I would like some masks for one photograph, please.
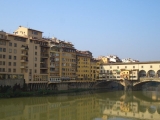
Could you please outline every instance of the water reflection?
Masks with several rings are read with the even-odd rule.
[[[40,97],[21,98],[5,99],[0,99],[0,120],[143,120],[159,120],[160,116],[160,103],[156,98],[156,102],[151,96],[150,99],[147,99],[143,92],[124,93],[123,91],[118,91],[120,92],[99,92],[93,93],[89,92],[68,94],[54,96]]]

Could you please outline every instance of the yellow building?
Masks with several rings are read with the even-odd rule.
[[[99,68],[100,62],[92,58],[92,53],[88,51],[76,51],[72,43],[59,40],[56,38],[42,38],[43,33],[41,31],[21,26],[20,25],[16,31],[12,34],[1,31],[0,32],[0,80],[9,80],[5,83],[2,81],[0,81],[0,85],[9,85],[13,86],[15,83],[19,83],[22,87],[24,81],[27,84],[29,89],[46,89],[50,83],[74,82],[76,81],[87,82],[85,81],[91,82],[95,82],[98,78],[99,72]]]
[[[99,70],[99,60],[97,60],[92,57],[92,53],[89,51],[78,51],[77,49],[77,73],[76,71],[77,77],[77,81],[85,82],[89,81],[87,82],[94,82],[98,79],[99,73],[98,74]]]
[[[18,82],[21,83],[22,86],[23,82],[20,82],[24,79],[24,75],[22,69],[21,71],[21,66],[22,68],[23,64],[21,64],[21,60],[23,57],[27,58],[23,61],[28,62],[28,58],[27,60],[28,55],[27,54],[28,49],[26,46],[26,53],[23,53],[22,55],[21,47],[23,44],[23,43],[27,41],[27,38],[25,37],[18,36],[16,35],[8,34],[2,31],[0,31],[0,80],[8,80],[7,83],[8,81],[8,85],[12,86],[16,83]],[[4,85],[6,84],[2,81],[1,81],[0,85]],[[9,81],[12,80],[12,83],[10,82]]]
[[[84,82],[87,81],[91,81],[91,71],[90,66],[91,68],[91,63],[92,53],[88,51],[78,51],[77,49],[77,74],[76,72],[77,76],[77,80],[80,81]]]
[[[92,58],[90,63],[91,63],[90,67],[91,67],[90,71],[91,70],[90,74],[91,76],[91,80],[94,81],[98,80],[99,72],[99,61],[95,59]]]
[[[37,87],[46,88],[47,86],[47,85],[49,74],[48,75],[49,69],[49,42],[42,38],[42,34],[43,32],[36,30],[20,26],[19,27],[14,33],[14,35],[23,36],[23,37],[27,37],[27,41],[24,43],[23,43],[21,51],[22,51],[23,54],[24,48],[24,47],[28,46],[28,62],[26,63],[25,61],[21,61],[21,65],[26,66],[28,66],[26,70],[26,67],[22,68],[21,69],[21,70],[24,75],[25,82],[29,85],[30,85],[31,88],[36,85]],[[21,59],[24,59],[24,56],[22,56]],[[38,83],[40,84],[37,84]]]
[[[50,82],[59,82],[66,81],[75,80],[76,74],[76,51],[72,43],[59,40],[55,38],[51,39],[50,40]]]
[[[48,41],[47,41],[42,38],[42,32],[37,30],[32,29],[20,26],[19,27],[13,34],[12,34],[1,32],[1,36],[5,36],[0,40],[1,44],[0,51],[3,50],[0,54],[1,57],[2,55],[2,61],[1,59],[0,64],[3,63],[0,73],[1,79],[10,80],[12,80],[9,85],[13,86],[15,81],[16,83],[21,83],[22,80],[25,80],[25,83],[32,88],[33,86],[36,87],[46,88],[47,86],[48,79],[49,75],[48,73],[49,69],[49,50]],[[19,82],[17,81],[20,80]]]

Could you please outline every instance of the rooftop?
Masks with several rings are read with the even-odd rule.
[[[43,33],[42,31],[37,30],[30,28],[24,27],[25,26],[20,26],[18,27],[22,27],[29,29],[27,30],[31,30]]]
[[[123,62],[115,63],[106,63],[100,65],[123,65],[136,64],[151,64],[155,63],[160,64],[160,61],[145,61],[141,62],[133,62],[121,63]]]

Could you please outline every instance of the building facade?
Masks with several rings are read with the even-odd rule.
[[[72,43],[63,41],[56,38],[46,38],[42,37],[43,33],[42,31],[37,30],[21,26],[20,25],[16,31],[12,34],[3,32],[5,31],[0,31],[0,80],[2,80],[0,84],[3,85],[9,85],[13,86],[16,83],[20,83],[22,87],[25,82],[29,87],[31,89],[47,89],[48,85],[53,84],[69,82],[79,82],[96,81],[96,78],[99,76],[97,70],[97,61],[92,59],[92,53],[88,51],[77,51]],[[50,85],[53,87],[55,85]]]
[[[78,49],[76,53],[77,59],[77,67],[76,71],[77,69],[76,75],[77,73],[77,81],[84,82],[95,82],[98,77],[97,68],[97,66],[98,60],[97,60],[92,57],[92,53],[89,51],[78,51]]]
[[[99,79],[102,80],[125,80],[123,79],[132,80],[147,79],[156,78],[156,79],[160,77],[160,61],[153,61],[151,62],[139,62],[123,63],[115,63],[101,64],[100,66],[100,70]]]

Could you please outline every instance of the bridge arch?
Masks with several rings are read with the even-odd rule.
[[[111,86],[109,87],[114,88],[116,85],[117,83],[118,87],[119,85],[123,87],[122,88],[124,87],[123,83],[119,81],[115,81],[109,80],[111,81],[104,80],[102,81],[97,81],[96,85],[95,83],[93,87],[96,88],[96,87],[105,86]],[[114,83],[114,84],[113,85],[113,83]],[[116,83],[116,84],[115,84],[115,83]]]
[[[146,77],[146,71],[145,70],[141,70],[140,72],[139,70],[139,77]]]
[[[158,70],[157,73],[157,77],[160,77],[160,70]]]
[[[155,106],[151,106],[148,108],[148,112],[151,114],[155,113],[156,111],[157,110]]]
[[[150,77],[155,77],[156,75],[155,71],[153,70],[149,70],[147,74],[149,78]]]
[[[147,111],[147,107],[145,106],[140,106],[139,108],[140,112],[146,113],[145,112]]]

